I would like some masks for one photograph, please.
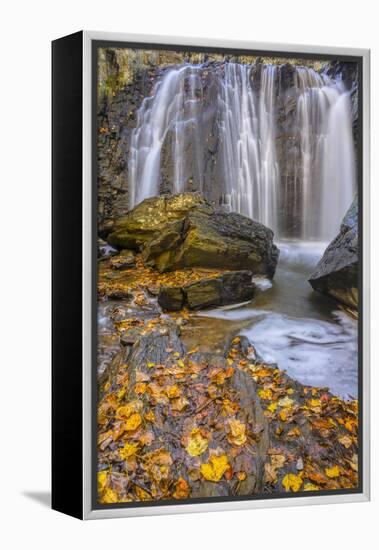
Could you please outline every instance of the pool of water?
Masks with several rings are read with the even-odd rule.
[[[253,301],[236,307],[220,308],[201,312],[192,318],[186,334],[193,334],[193,343],[197,339],[201,348],[207,345],[218,351],[222,349],[227,337],[237,333],[246,334],[263,360],[273,363],[303,384],[329,388],[332,392],[344,398],[357,397],[358,367],[357,321],[338,309],[336,302],[328,297],[313,291],[307,280],[326,247],[326,243],[283,242],[278,244],[281,252],[278,266],[273,282],[262,279],[256,281],[259,288]]]

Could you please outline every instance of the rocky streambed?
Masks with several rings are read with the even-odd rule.
[[[313,384],[297,375],[298,369],[317,348],[328,350],[328,342],[314,331],[317,324],[325,331],[338,305],[329,295],[317,294],[317,301],[304,274],[304,249],[280,245],[283,257],[277,266],[278,252],[270,230],[241,216],[218,211],[197,195],[186,194],[178,197],[149,199],[115,224],[99,250],[98,425],[99,502],[104,503],[245,495],[355,488],[358,482],[358,404],[352,391],[329,391],[326,377]],[[347,347],[346,334],[338,333],[335,322],[335,357]],[[304,311],[313,322],[306,335],[297,333],[290,321],[304,324]],[[296,337],[311,348],[296,349]],[[275,316],[279,317],[288,332],[284,335]]]

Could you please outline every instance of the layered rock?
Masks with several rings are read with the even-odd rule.
[[[311,275],[309,279],[310,284],[315,290],[330,295],[346,306],[356,309],[358,308],[358,283],[359,263],[358,240],[358,201],[356,196],[353,202],[345,216],[342,222],[339,234],[330,244],[325,251],[323,256],[317,265],[315,270]]]
[[[216,209],[200,195],[186,193],[169,197],[164,196],[147,199],[115,223],[115,229],[108,237],[108,241],[111,245],[121,248],[142,249],[143,258],[147,265],[152,266],[163,272],[190,267],[249,269],[255,275],[259,274],[274,277],[279,251],[273,243],[273,232],[261,224],[235,213],[227,213]]]
[[[217,277],[204,279],[181,287],[161,287],[158,296],[158,302],[164,310],[178,311],[185,306],[193,310],[226,305],[234,303],[244,302],[253,298],[256,288],[252,280],[252,272],[247,270],[227,272]]]

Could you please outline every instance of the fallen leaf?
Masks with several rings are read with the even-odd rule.
[[[117,503],[118,501],[118,496],[116,492],[110,488],[106,488],[101,498],[101,502],[107,504]]]
[[[186,447],[187,453],[192,456],[198,456],[207,450],[208,446],[208,440],[203,436],[198,428],[194,428],[191,432],[188,439],[188,443]]]
[[[173,385],[166,388],[166,394],[169,398],[170,399],[178,398],[179,397],[181,393],[179,388],[177,385]]]
[[[277,473],[275,468],[269,463],[265,463],[264,468],[264,481],[268,483],[276,483],[277,479]]]
[[[130,417],[126,420],[125,425],[125,430],[128,431],[133,431],[137,429],[141,424],[142,423],[142,419],[139,413],[134,413],[130,415]]]
[[[330,478],[335,478],[339,477],[340,473],[340,469],[339,469],[338,465],[336,465],[330,468],[326,468],[325,471],[326,475]]]
[[[135,389],[134,390],[136,394],[144,394],[146,391],[147,387],[146,383],[142,382],[140,382],[135,385]]]
[[[347,435],[338,438],[339,443],[341,443],[344,447],[348,449],[352,444],[353,442],[351,438]]]
[[[266,400],[271,400],[273,396],[271,389],[259,389],[258,394],[261,399]]]
[[[119,451],[119,455],[123,461],[130,457],[136,454],[137,450],[138,450],[139,444],[137,443],[125,443],[124,447],[122,447]]]
[[[107,471],[100,471],[102,472],[98,472],[97,480],[98,482],[98,492],[100,493],[104,491],[106,486],[107,481],[108,473]]]
[[[209,460],[209,462],[201,465],[200,469],[201,473],[206,480],[216,482],[220,481],[224,474],[230,467],[227,457],[224,453],[223,455],[219,456],[212,455]]]
[[[228,421],[230,432],[228,435],[228,441],[232,444],[237,445],[235,446],[240,446],[246,443],[247,439],[246,432],[246,425],[241,422],[237,419],[231,419]]]
[[[283,477],[282,484],[283,486],[287,492],[291,491],[294,492],[298,492],[300,489],[303,481],[301,476],[294,474],[290,473]]]
[[[188,497],[190,493],[190,488],[186,480],[182,477],[180,477],[177,481],[175,485],[175,489],[172,496],[176,499],[183,499],[188,498]]]
[[[134,400],[120,407],[116,410],[116,418],[121,419],[128,419],[131,415],[133,413],[137,412],[142,409],[142,404],[140,401]]]

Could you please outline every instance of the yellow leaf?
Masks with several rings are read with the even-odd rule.
[[[233,402],[228,399],[224,399],[222,403],[222,408],[221,412],[223,416],[226,416],[235,415],[237,411],[238,413],[239,407],[238,403]]]
[[[190,488],[187,482],[184,478],[180,477],[176,483],[175,486],[175,490],[172,496],[176,499],[183,499],[188,498],[188,497],[190,493]]]
[[[326,468],[325,471],[326,475],[330,478],[335,478],[339,477],[340,473],[340,471],[338,465],[336,465],[330,468]]]
[[[126,388],[122,388],[117,394],[117,399],[120,400],[125,396],[126,392]]]
[[[272,391],[269,389],[259,389],[258,393],[259,397],[265,400],[273,399],[272,398]]]
[[[237,478],[239,481],[243,481],[245,480],[247,476],[246,472],[245,472],[242,471],[237,473]]]
[[[124,447],[120,449],[119,450],[119,454],[122,460],[125,460],[130,457],[136,454],[136,453],[138,449],[138,443],[125,443]]]
[[[278,404],[274,402],[272,402],[269,406],[268,404],[267,410],[273,413],[274,412],[277,410]]]
[[[208,447],[208,441],[205,437],[204,438],[197,427],[191,431],[186,449],[188,453],[192,456],[198,456],[202,454]]]
[[[118,498],[117,493],[113,490],[109,488],[107,488],[104,493],[101,499],[101,502],[104,503],[109,504],[116,503],[118,502]]]
[[[247,439],[246,434],[246,425],[241,422],[237,419],[231,419],[228,421],[230,432],[228,435],[228,441],[232,444],[239,446],[245,444]]]
[[[182,359],[179,359],[177,362],[180,367],[184,368],[185,366],[185,365]],[[182,479],[181,477],[180,479]]]
[[[180,390],[178,386],[177,385],[173,385],[166,388],[166,392],[167,396],[171,399],[178,398],[180,395]]]
[[[287,492],[291,491],[294,492],[298,492],[302,484],[302,478],[300,475],[296,475],[290,473],[283,477],[282,484],[283,486]]]
[[[147,387],[146,383],[142,382],[140,382],[135,385],[135,390],[134,390],[136,394],[144,394],[146,391]]]
[[[130,417],[132,413],[138,412],[142,407],[142,403],[140,401],[134,400],[120,407],[116,410],[116,418],[119,419],[126,419]]]
[[[100,471],[102,472],[98,472],[97,481],[98,479],[98,491],[99,493],[103,492],[106,486],[108,473],[107,471]]]
[[[206,480],[211,481],[217,482],[221,480],[226,471],[230,468],[227,457],[224,453],[223,455],[219,456],[212,455],[209,460],[209,463],[202,464],[200,468],[201,473]]]
[[[281,421],[285,422],[287,420],[288,416],[289,413],[287,409],[283,409],[279,412],[278,416]]]
[[[288,395],[292,395],[294,393],[294,389],[292,388],[290,388],[286,390],[286,392]]]
[[[155,422],[155,415],[153,411],[151,410],[147,412],[146,412],[144,416],[145,420],[149,421],[150,422]]]
[[[125,430],[127,431],[131,431],[135,430],[141,425],[142,421],[142,419],[139,413],[134,413],[126,420],[125,425]]]

